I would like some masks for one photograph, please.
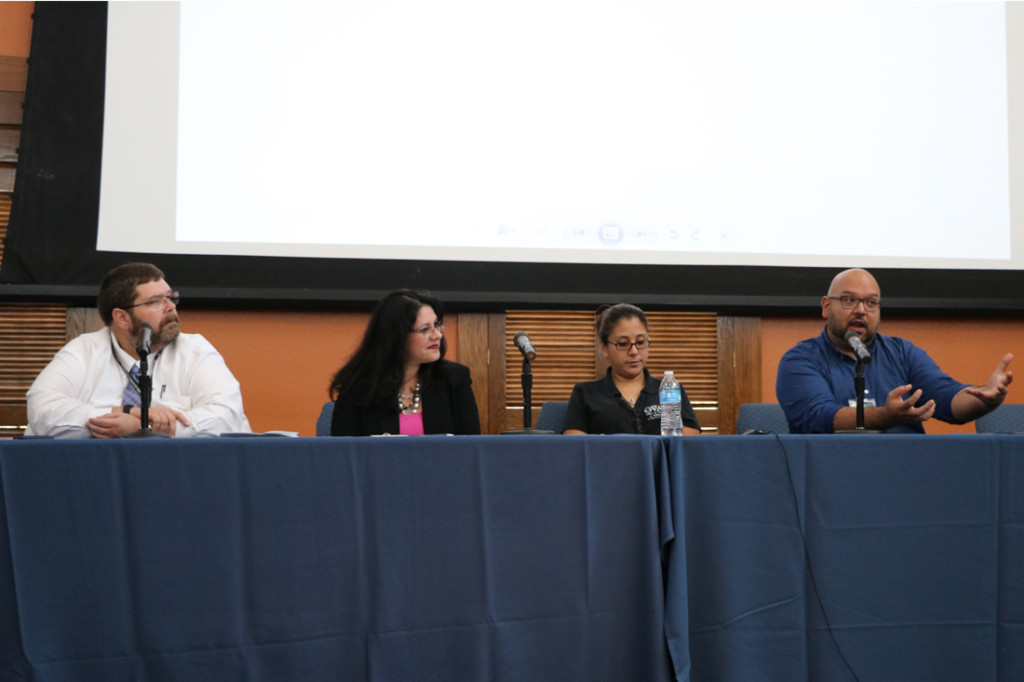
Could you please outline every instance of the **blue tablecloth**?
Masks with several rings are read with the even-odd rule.
[[[1009,436],[747,436],[673,440],[668,448],[676,539],[668,558],[666,629],[679,680],[811,682],[848,680],[948,682],[1024,680],[1024,438]]]
[[[553,436],[532,438],[217,439],[188,441],[10,441],[0,444],[0,680],[71,681],[163,680],[198,681],[403,680],[668,680],[671,670],[662,631],[664,599],[661,550],[670,537],[663,446],[657,438],[567,439]]]
[[[261,438],[146,442],[0,441],[0,680],[218,680],[560,680],[723,682],[1024,680],[1024,437],[959,435],[955,436],[523,437],[324,439]]]

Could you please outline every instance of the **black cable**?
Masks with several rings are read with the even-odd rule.
[[[796,490],[791,467],[789,454],[785,447],[779,434],[773,434],[782,452],[786,466],[798,529],[804,554],[805,563],[813,594],[824,622],[827,633],[838,655],[849,672],[855,682],[860,682],[860,680],[840,647],[827,614],[816,582],[803,524],[800,520],[800,513],[799,500]]]

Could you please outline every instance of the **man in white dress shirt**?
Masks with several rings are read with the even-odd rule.
[[[251,431],[243,407],[239,384],[216,349],[200,334],[182,334],[176,306],[180,296],[165,282],[163,272],[149,263],[128,263],[108,272],[101,285],[96,307],[107,328],[83,335],[71,340],[40,373],[27,393],[28,428],[25,435],[89,438],[110,438],[132,433],[140,429],[141,410],[138,404],[138,355],[136,350],[140,327],[146,323],[153,329],[148,364],[153,386],[149,419],[152,430],[178,437]]]

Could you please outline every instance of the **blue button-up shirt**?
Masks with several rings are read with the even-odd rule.
[[[803,341],[785,353],[779,364],[776,385],[776,396],[786,415],[791,433],[832,433],[834,415],[843,407],[848,407],[856,397],[854,382],[856,362],[833,345],[825,329],[818,337]],[[966,386],[944,373],[925,352],[906,340],[877,334],[869,347],[872,357],[871,362],[864,366],[866,400],[874,400],[878,406],[883,406],[890,391],[897,386],[908,384],[923,391],[918,405],[934,399],[937,406],[933,417],[943,421],[957,423],[952,414],[952,398]],[[924,426],[920,423],[892,426],[887,433],[924,433]]]

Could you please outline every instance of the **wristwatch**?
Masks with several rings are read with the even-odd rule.
[[[126,414],[131,414],[132,405],[123,405],[123,413]]]

